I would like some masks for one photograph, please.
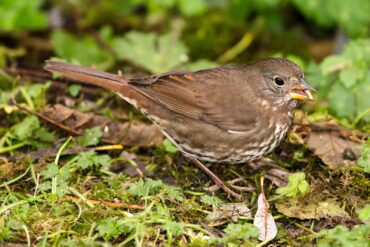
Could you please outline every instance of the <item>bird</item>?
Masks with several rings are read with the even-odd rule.
[[[292,61],[281,58],[268,58],[241,65],[225,65],[213,68],[194,71],[175,71],[139,78],[128,78],[117,74],[99,71],[94,69],[52,60],[46,61],[45,69],[52,72],[56,72],[66,77],[110,90],[135,107],[157,126],[162,132],[178,149],[184,156],[191,160],[202,170],[214,180],[216,184],[230,195],[240,199],[240,195],[227,187],[203,162],[233,164],[243,163],[259,159],[272,151],[282,142],[292,123],[295,110],[301,105],[299,101],[316,101],[312,95],[316,90],[306,82],[302,69]]]

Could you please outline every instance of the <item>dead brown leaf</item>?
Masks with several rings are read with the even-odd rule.
[[[329,218],[338,217],[345,218],[349,218],[348,214],[336,201],[332,199],[328,199],[324,201],[316,202],[307,201],[303,198],[299,198],[293,197],[295,198],[287,198],[275,204],[276,207],[279,212],[289,217],[298,218],[303,220],[306,219],[314,219]]]
[[[271,213],[269,213],[269,204],[267,201],[263,192],[261,192],[258,198],[257,203],[258,204],[257,211],[255,215],[253,223],[259,230],[259,234],[258,239],[261,241],[270,240],[274,239],[277,233],[277,228],[273,217]]]
[[[152,124],[146,124],[142,122],[134,121],[121,123],[113,121],[106,117],[78,111],[78,110],[68,108],[62,105],[57,104],[46,108],[42,114],[70,129],[76,132],[82,133],[84,129],[91,128],[98,126],[103,130],[103,142],[114,144],[120,144],[130,146],[137,146],[147,148],[155,146],[161,143],[163,139],[163,136],[158,128]]]
[[[232,220],[236,222],[237,221],[239,216],[250,217],[252,216],[251,213],[250,209],[243,203],[227,203],[225,204],[218,206],[220,207],[215,208],[215,210],[207,215],[206,220],[209,221],[217,221],[231,218]]]
[[[346,139],[342,138],[338,132],[330,131],[312,131],[309,136],[307,143],[308,148],[314,151],[315,155],[316,155],[331,169],[336,169],[340,168],[345,164],[351,163],[351,159],[346,158],[346,153],[354,153],[354,161],[358,158],[360,154],[360,145],[353,141]]]

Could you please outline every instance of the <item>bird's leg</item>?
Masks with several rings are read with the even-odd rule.
[[[276,162],[268,158],[263,157],[255,161],[246,163],[253,169],[256,170],[260,168],[265,169],[266,173],[265,178],[269,179],[272,182],[278,187],[281,187],[286,185],[288,181],[288,179],[289,173],[286,171],[281,169],[276,163]]]
[[[237,183],[245,180],[247,178],[243,177],[240,177],[224,182],[228,185],[233,189],[239,192],[250,192],[255,191],[255,188],[246,186],[240,186],[236,185]],[[208,191],[215,192],[221,188],[217,185],[214,185],[207,188]]]
[[[194,163],[196,165],[214,181],[218,187],[225,191],[228,195],[232,196],[239,200],[243,200],[243,196],[235,192],[226,186],[224,182],[216,175],[206,167],[203,163],[196,159],[192,159],[192,160]]]

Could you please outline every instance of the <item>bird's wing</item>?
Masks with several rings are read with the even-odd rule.
[[[256,117],[255,108],[248,103],[252,103],[246,96],[242,89],[235,86],[237,78],[230,71],[230,69],[220,68],[212,69],[195,72],[176,72],[159,75],[141,79],[131,79],[128,83],[142,94],[176,113],[184,116],[211,124],[231,133],[250,131],[256,127]],[[236,102],[239,104],[232,104]]]

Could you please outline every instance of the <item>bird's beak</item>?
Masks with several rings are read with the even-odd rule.
[[[299,100],[310,101],[316,101],[313,97],[311,93],[312,92],[316,92],[316,90],[310,85],[307,82],[303,81],[301,83],[293,87],[293,88],[289,93],[291,97],[291,98]]]

